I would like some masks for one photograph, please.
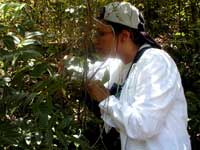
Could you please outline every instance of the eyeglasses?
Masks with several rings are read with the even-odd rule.
[[[96,31],[96,35],[97,37],[101,37],[106,35],[110,33],[112,33],[112,31],[108,32],[98,31]]]
[[[113,32],[111,31],[106,31],[108,32],[102,31],[94,31],[93,34],[94,39],[95,38],[99,38],[107,35]]]

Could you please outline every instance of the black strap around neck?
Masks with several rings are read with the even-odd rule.
[[[151,48],[151,46],[148,46],[144,47],[138,51],[135,57],[132,62],[130,67],[127,73],[124,83],[121,85],[120,85],[116,83],[113,84],[110,90],[109,90],[111,95],[115,95],[116,97],[120,97],[121,92],[122,88],[126,81],[129,75],[131,69],[133,65],[133,64],[137,63],[137,62],[140,58],[144,52],[150,48]]]
[[[125,80],[126,81],[129,75],[131,69],[133,65],[133,64],[137,63],[137,62],[143,54],[147,49],[151,48],[151,46],[147,46],[142,48],[136,53],[136,54],[135,58],[134,58],[130,67],[127,73]]]

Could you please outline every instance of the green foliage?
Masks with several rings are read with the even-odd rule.
[[[80,93],[82,85],[82,74],[73,70],[64,69],[61,61],[57,60],[60,56],[58,56],[58,52],[62,50],[58,49],[58,50],[51,46],[49,39],[54,40],[54,38],[49,38],[50,30],[48,33],[44,30],[39,28],[39,26],[46,28],[43,24],[37,24],[38,18],[37,13],[32,16],[27,12],[32,3],[5,2],[0,4],[1,18],[3,21],[0,25],[0,61],[1,63],[0,90],[0,148],[3,149],[69,149],[72,147],[84,149],[88,149],[88,143],[82,134],[82,130],[80,121],[79,106]],[[81,61],[76,61],[75,65],[81,65]],[[70,59],[64,63],[71,65]],[[63,3],[59,2],[58,5],[63,7]],[[55,33],[56,37],[61,35]],[[59,37],[61,42],[61,37]]]

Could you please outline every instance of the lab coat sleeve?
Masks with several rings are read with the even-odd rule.
[[[177,82],[178,72],[176,66],[171,59],[169,60],[162,57],[157,56],[148,59],[138,65],[138,75],[134,77],[136,80],[136,87],[134,92],[133,97],[126,97],[133,100],[131,104],[126,102],[122,99],[118,99],[114,96],[110,96],[99,104],[102,114],[102,118],[105,122],[113,127],[117,128],[121,131],[126,133],[129,138],[136,139],[144,140],[155,135],[159,133],[164,124],[169,111],[173,105],[173,101],[176,94],[177,86],[176,87]],[[133,85],[130,85],[130,88],[126,89],[129,91],[123,91],[128,93],[134,91],[131,91]]]

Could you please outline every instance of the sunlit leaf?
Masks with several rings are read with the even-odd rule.
[[[40,45],[40,42],[34,39],[27,39],[25,40],[20,44],[24,46],[33,45]]]
[[[9,8],[9,4],[7,3],[2,3],[4,4],[0,4],[0,10],[2,10],[4,14],[4,16],[7,12]]]
[[[34,31],[36,32],[28,32],[25,34],[25,38],[29,39],[35,37],[36,36],[40,36],[44,35],[44,34],[38,31]]]
[[[20,40],[17,36],[13,35],[12,36],[14,40],[14,43],[17,44],[21,43],[20,42]]]
[[[19,4],[21,3],[13,3],[16,5],[14,5],[15,7],[15,11],[18,11],[23,9],[26,5],[25,3]]]

